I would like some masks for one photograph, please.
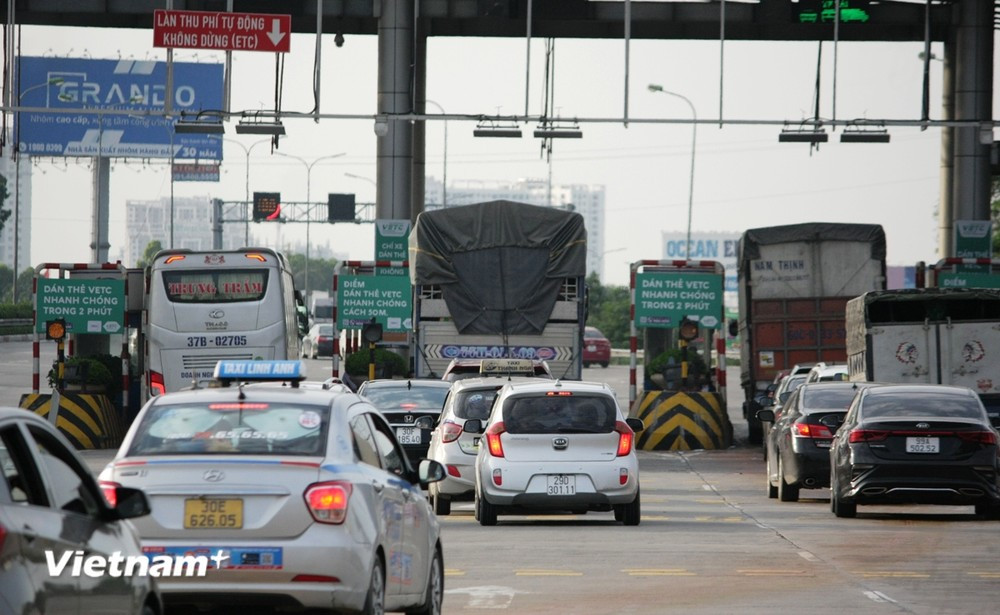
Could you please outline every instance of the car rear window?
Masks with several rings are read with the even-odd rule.
[[[456,418],[465,419],[478,419],[483,420],[488,419],[499,387],[489,390],[474,390],[462,392],[456,396],[454,411]]]
[[[414,386],[410,389],[400,385],[399,387],[371,387],[365,389],[363,395],[374,405],[381,410],[386,411],[410,410],[415,409],[431,409],[440,411],[449,390],[449,387],[428,387]]]
[[[954,395],[932,394],[884,395],[870,396],[865,400],[862,409],[862,416],[867,419],[885,417],[927,416],[933,417],[985,419],[984,412],[978,400],[973,398]]]
[[[843,387],[818,389],[812,388],[803,389],[802,396],[802,407],[805,412],[834,409],[847,409],[857,392],[855,387]]]
[[[128,456],[204,454],[291,455],[314,456],[323,454],[329,422],[329,408],[325,406],[267,402],[228,402],[162,405],[151,407],[144,416],[128,451]]]
[[[514,397],[505,402],[503,410],[503,422],[507,432],[513,434],[589,433],[608,433],[614,430],[617,417],[614,401],[605,396],[551,395],[553,396],[530,396]]]

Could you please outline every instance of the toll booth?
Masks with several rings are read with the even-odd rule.
[[[632,263],[630,279],[631,317],[629,404],[631,416],[642,419],[646,428],[638,436],[637,447],[644,450],[728,449],[732,441],[732,426],[728,416],[726,402],[726,332],[723,299],[725,272],[723,265],[714,261],[643,260]],[[637,392],[637,354],[639,335],[643,341],[642,390]]]

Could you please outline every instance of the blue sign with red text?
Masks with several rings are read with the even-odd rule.
[[[222,140],[219,135],[195,134],[174,134],[174,120],[147,113],[165,110],[167,95],[167,62],[148,60],[106,60],[47,57],[20,57],[15,63],[17,73],[15,95],[18,107],[44,109],[40,111],[21,111],[15,115],[15,138],[20,145],[19,152],[35,156],[129,157],[222,160]],[[175,116],[193,120],[200,111],[221,111],[223,104],[223,64],[173,62],[172,110]]]

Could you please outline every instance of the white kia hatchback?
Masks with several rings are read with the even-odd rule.
[[[637,525],[640,520],[639,466],[634,447],[635,432],[644,429],[641,420],[624,416],[610,387],[602,383],[539,380],[534,383],[509,384],[499,391],[489,418],[484,421],[472,418],[464,423],[464,432],[483,434],[476,461],[475,515],[481,525],[496,525],[498,515],[526,513],[536,511],[614,511],[615,519],[627,525]]]

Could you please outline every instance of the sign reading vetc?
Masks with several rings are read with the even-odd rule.
[[[376,230],[375,239],[375,261],[408,261],[408,239],[411,225],[410,220],[379,219],[375,221]],[[400,267],[377,267],[375,275],[408,275],[408,269]]]
[[[61,319],[65,320],[67,333],[113,334],[121,332],[124,323],[125,301],[125,281],[120,279],[75,280],[71,279],[53,279],[39,278],[37,289],[36,318],[36,331],[44,334],[46,321]]]
[[[373,317],[382,325],[385,332],[404,332],[412,329],[412,309],[410,280],[408,276],[383,276],[358,275],[339,277],[337,296],[338,329],[358,329],[370,322]]]
[[[223,50],[236,50],[286,52],[290,51],[290,15],[169,10],[154,10],[154,47]]]
[[[679,326],[684,317],[698,322],[704,328],[718,328],[722,327],[723,293],[723,276],[714,274],[694,273],[643,272],[636,275],[635,302],[635,319],[637,327],[673,328]]]

